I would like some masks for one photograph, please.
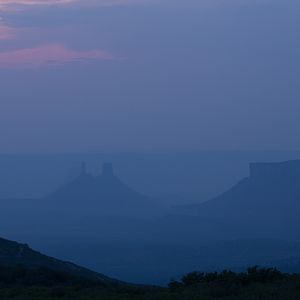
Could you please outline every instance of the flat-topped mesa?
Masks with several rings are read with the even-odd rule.
[[[271,163],[251,163],[250,166],[250,177],[253,178],[278,178],[276,179],[292,178],[296,179],[296,178],[300,180],[300,160],[293,160],[291,161]]]
[[[113,171],[113,167],[112,163],[103,163],[102,168],[102,176],[109,177],[115,176],[114,175]]]

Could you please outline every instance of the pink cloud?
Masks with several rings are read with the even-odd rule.
[[[17,5],[24,5],[28,6],[37,5],[52,5],[63,4],[67,4],[77,1],[75,0],[0,0],[0,8],[8,8]]]
[[[61,65],[66,63],[73,62],[93,60],[101,60],[108,61],[117,59],[118,58],[108,52],[102,50],[80,51],[69,50],[62,45],[56,44],[51,45],[46,45],[33,48],[20,49],[18,50],[4,52],[0,52],[0,68],[15,68],[13,69],[37,68],[46,67],[56,65]]]
[[[65,5],[70,4],[91,5],[96,5],[105,6],[120,5],[136,3],[140,3],[148,1],[154,1],[152,0],[0,0],[0,10],[11,10],[21,6],[32,6],[30,7],[37,6],[42,6]]]

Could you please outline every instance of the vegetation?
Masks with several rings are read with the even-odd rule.
[[[300,299],[300,275],[296,274],[285,274],[275,269],[260,269],[257,267],[249,268],[245,273],[236,273],[229,271],[210,273],[193,272],[184,276],[178,281],[172,280],[167,288],[136,286],[117,283],[113,284],[109,283],[105,284],[101,281],[92,281],[74,276],[66,273],[50,270],[45,268],[33,269],[28,269],[22,266],[17,266],[13,267],[0,267],[0,299],[27,300],[46,300],[50,299],[75,300],[165,300],[212,300],[216,299],[233,300],[255,300],[260,299],[267,300],[272,299],[277,300],[286,300]]]

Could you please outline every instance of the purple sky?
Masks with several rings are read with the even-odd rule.
[[[251,149],[300,149],[299,129],[300,93],[300,42],[299,38],[300,18],[300,2],[294,0],[76,0],[0,0],[0,153],[50,152],[157,151]]]

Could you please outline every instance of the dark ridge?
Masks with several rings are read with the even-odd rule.
[[[31,249],[28,245],[15,242],[0,238],[0,266],[7,267],[14,267],[18,265],[34,270],[38,270],[41,268],[45,268],[52,271],[61,272],[77,277],[84,278],[84,279],[100,281],[104,283],[117,283],[118,281],[98,273],[77,265],[72,263],[59,260],[45,255]]]

